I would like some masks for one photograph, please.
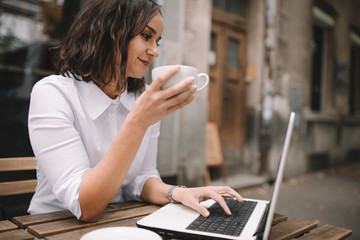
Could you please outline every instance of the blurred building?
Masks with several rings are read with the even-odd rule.
[[[224,159],[228,174],[249,173],[272,177],[276,171],[280,156],[289,114],[292,110],[297,113],[296,123],[285,176],[294,176],[317,169],[340,165],[360,158],[360,16],[360,2],[355,0],[178,0],[157,0],[163,7],[165,30],[161,41],[160,56],[152,67],[167,64],[182,64],[195,66],[202,72],[208,73],[211,79],[207,90],[196,94],[194,102],[185,108],[167,117],[162,121],[158,165],[160,173],[167,181],[180,183],[192,186],[204,184],[205,160],[205,126],[208,121],[215,121],[219,127]],[[0,157],[33,155],[27,132],[27,117],[30,92],[33,84],[44,76],[54,73],[48,49],[58,44],[71,22],[73,16],[87,0],[1,0],[0,5],[0,136]]]
[[[352,0],[342,1],[331,0],[321,1],[314,0],[296,1],[289,1],[268,0],[264,1],[249,1],[249,21],[247,66],[254,66],[257,70],[255,81],[251,81],[247,88],[247,109],[248,123],[257,122],[255,126],[247,125],[248,137],[245,141],[244,152],[244,165],[250,164],[253,169],[268,172],[273,176],[276,171],[282,145],[289,112],[294,111],[297,115],[295,128],[285,176],[293,176],[306,172],[339,165],[360,159],[360,69],[360,17],[358,13],[360,9],[360,2]],[[259,159],[259,167],[254,168],[253,159]],[[260,149],[258,158],[251,149]]]
[[[200,71],[208,72],[211,79],[207,93],[198,94],[195,103],[163,120],[160,145],[159,168],[163,175],[176,175],[182,183],[197,185],[202,183],[204,168],[204,132],[205,121],[214,121],[218,124],[226,167],[229,174],[250,173],[274,177],[280,157],[290,111],[296,112],[296,122],[285,177],[295,176],[306,172],[340,165],[360,159],[360,18],[358,14],[360,7],[360,2],[355,0],[338,1],[334,0],[212,0],[159,1],[164,7],[165,30],[162,51],[158,65],[179,63],[196,66]]]
[[[295,129],[285,175],[292,176],[306,172],[328,167],[332,167],[360,159],[360,69],[360,17],[358,13],[360,9],[360,2],[352,0],[340,1],[332,0],[320,1],[314,0],[296,1],[265,0],[267,1],[250,1],[248,6],[247,63],[248,68],[254,66],[257,70],[256,77],[247,86],[247,136],[243,150],[243,164],[261,172],[269,172],[272,176],[276,171],[278,161],[284,138],[285,128],[290,110],[296,112],[297,116]],[[259,156],[254,155],[255,149],[259,149]],[[258,158],[259,166],[254,163]]]

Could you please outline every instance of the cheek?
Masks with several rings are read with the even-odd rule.
[[[134,57],[137,53],[141,47],[141,40],[139,35],[135,37],[130,40],[128,44],[128,57]]]
[[[136,60],[136,56],[133,51],[129,51],[127,55],[127,61],[126,65],[128,69],[130,67],[131,69],[131,65],[134,64],[135,60]]]
[[[129,75],[129,74],[132,75],[134,71],[134,66],[133,68],[132,60],[131,62],[129,58],[126,65],[126,74]]]

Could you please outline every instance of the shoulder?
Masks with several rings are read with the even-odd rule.
[[[42,88],[47,87],[62,87],[74,85],[74,79],[69,77],[65,77],[60,75],[51,75],[46,77],[45,77],[36,83],[33,88],[34,89]]]
[[[42,79],[36,83],[33,87],[32,91],[31,96],[38,95],[38,94],[46,96],[46,95],[51,96],[60,94],[63,95],[73,95],[76,88],[74,81],[78,81],[74,79],[69,77],[65,77],[60,75],[51,75]]]
[[[76,88],[75,80],[71,78],[58,75],[51,75],[44,78],[37,82],[32,89],[30,101],[30,106],[33,108],[37,107],[38,108],[50,110],[53,109],[69,109],[69,105],[77,98],[78,92]]]
[[[52,75],[42,79],[35,84],[32,90],[30,99],[29,114],[29,125],[31,122],[33,126],[37,124],[33,121],[40,116],[44,118],[60,119],[64,119],[68,120],[73,124],[76,110],[79,106],[78,93],[75,82],[76,80],[58,75]]]

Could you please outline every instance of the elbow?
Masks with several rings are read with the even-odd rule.
[[[83,211],[81,216],[80,219],[81,221],[86,222],[96,222],[100,219],[101,213],[99,214],[94,212],[84,211]]]

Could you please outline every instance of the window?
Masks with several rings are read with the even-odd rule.
[[[357,66],[360,66],[360,35],[355,33],[356,32],[351,32],[351,37],[350,35],[352,42],[350,56],[350,71],[349,92],[349,107],[350,105],[349,113],[351,116],[360,115],[360,68]]]
[[[243,17],[244,15],[245,0],[213,0],[213,6],[224,11],[229,12],[236,15],[241,16]]]
[[[317,6],[314,6],[312,10],[314,18],[313,30],[312,47],[313,51],[312,56],[312,67],[310,96],[311,100],[310,101],[311,109],[316,112],[321,112],[323,109],[323,105],[325,101],[326,81],[325,83],[326,75],[326,66],[328,66],[330,60],[327,57],[327,52],[329,41],[329,33],[333,27],[335,22],[334,18],[328,13],[323,10]]]
[[[313,49],[312,66],[312,70],[311,93],[311,109],[315,111],[321,111],[321,98],[323,93],[322,89],[324,60],[324,38],[325,32],[322,28],[315,25],[313,28]]]
[[[230,38],[228,42],[228,46],[227,63],[229,68],[237,68],[241,67],[239,65],[238,57],[239,49],[239,44],[238,40]]]
[[[80,0],[50,0],[46,1],[34,0],[20,0],[14,1],[10,0],[4,1],[0,1],[0,110],[1,114],[0,125],[0,157],[32,156],[33,154],[28,135],[27,121],[30,95],[33,85],[43,77],[52,74],[56,72],[52,64],[49,48],[58,45],[61,38],[72,20],[70,17],[62,18],[62,15],[67,16],[71,16],[73,12],[78,10],[80,5]]]
[[[216,34],[212,32],[211,35],[210,39],[210,43],[209,60],[209,64],[212,68],[213,67],[216,65]]]

